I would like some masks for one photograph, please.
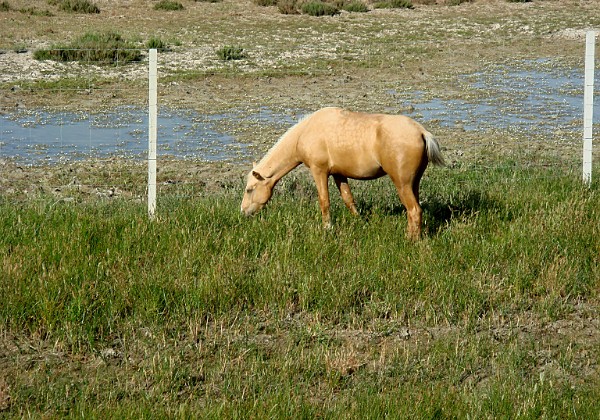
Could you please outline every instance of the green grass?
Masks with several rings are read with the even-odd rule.
[[[238,213],[243,185],[221,193],[187,196],[160,194],[158,220],[148,222],[144,204],[124,201],[59,201],[49,196],[21,202],[0,196],[0,341],[4,348],[0,364],[12,401],[2,414],[10,417],[33,416],[266,418],[270,417],[381,418],[392,412],[400,418],[529,418],[534,417],[595,418],[599,415],[598,334],[576,334],[598,310],[600,230],[600,197],[597,183],[587,190],[575,175],[498,168],[483,173],[466,168],[429,170],[423,182],[422,195],[426,226],[424,239],[416,244],[405,240],[406,218],[389,180],[352,184],[363,217],[351,218],[337,197],[332,202],[334,229],[322,230],[313,183],[301,174],[283,178],[271,203],[259,216],[247,220]]]

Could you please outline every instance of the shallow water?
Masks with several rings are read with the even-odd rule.
[[[495,130],[528,132],[547,135],[557,131],[574,132],[582,130],[583,95],[583,71],[555,66],[552,60],[531,60],[509,66],[501,65],[491,67],[482,72],[461,76],[449,90],[457,92],[454,97],[450,93],[443,98],[433,97],[425,92],[400,92],[389,90],[405,113],[425,123],[434,121],[444,127],[459,127],[465,130]],[[12,113],[0,114],[0,158],[10,158],[31,163],[52,162],[92,157],[145,157],[147,152],[147,138],[148,122],[147,110],[134,106],[117,108],[106,112],[88,113],[59,112],[44,110],[19,110]],[[159,113],[158,126],[158,154],[182,158],[194,158],[211,161],[233,160],[251,156],[250,146],[238,139],[239,126],[275,126],[282,131],[296,121],[300,111],[276,112],[266,107],[261,107],[252,112],[235,110],[223,114],[203,115],[191,110],[177,110],[161,107]],[[597,95],[594,116],[597,125],[600,120],[600,99]],[[597,70],[596,75],[596,91],[600,85]]]
[[[447,127],[459,126],[467,130],[535,131],[546,135],[559,130],[582,130],[583,112],[583,91],[584,79],[582,70],[575,70],[557,66],[551,59],[522,61],[518,66],[499,65],[490,68],[485,71],[460,77],[459,83],[468,98],[444,99],[427,97],[424,92],[416,92],[413,97],[402,101],[403,106],[413,109],[412,116],[425,121],[435,120],[441,125]],[[594,122],[600,123],[600,106],[594,106]],[[598,91],[600,79],[597,70],[595,78],[596,102],[599,102]],[[391,90],[390,94],[398,94]]]

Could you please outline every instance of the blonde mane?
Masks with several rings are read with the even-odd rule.
[[[303,122],[313,115],[312,114],[306,114],[301,117],[295,124],[287,129],[286,132],[281,135],[277,141],[267,152],[263,157],[256,165],[258,167],[269,159],[273,153],[283,141],[283,140],[287,138],[289,134]]]

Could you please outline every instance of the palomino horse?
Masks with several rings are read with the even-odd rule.
[[[303,119],[287,131],[248,175],[240,211],[249,216],[262,209],[271,197],[274,186],[285,175],[302,163],[310,169],[317,187],[323,223],[327,227],[331,227],[328,177],[332,174],[344,202],[352,214],[359,215],[348,182],[348,178],[367,180],[389,175],[395,185],[400,199],[407,210],[409,239],[417,239],[421,233],[422,210],[419,203],[419,183],[429,161],[437,165],[445,165],[437,141],[423,126],[410,118],[398,115],[372,114],[352,112],[338,108],[329,107],[320,110]]]

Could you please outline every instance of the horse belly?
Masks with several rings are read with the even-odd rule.
[[[336,153],[330,154],[330,174],[339,175],[354,179],[376,179],[386,174],[377,160],[372,155],[372,153],[355,150],[351,153],[347,150],[342,153]]]

